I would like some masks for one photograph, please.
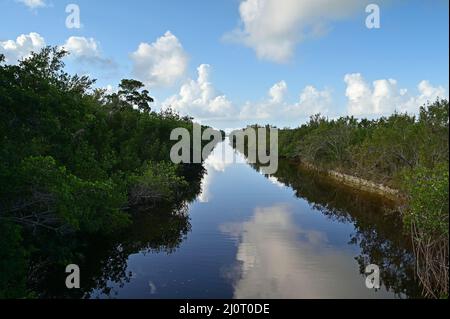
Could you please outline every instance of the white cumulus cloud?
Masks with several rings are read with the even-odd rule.
[[[288,105],[287,112],[290,116],[308,116],[313,115],[318,113],[325,114],[329,112],[332,105],[332,94],[331,90],[327,88],[320,90],[315,87],[311,85],[307,85],[303,90],[300,95],[299,102],[289,106]]]
[[[240,113],[240,118],[244,120],[272,120],[288,122],[292,119],[306,117],[318,113],[326,114],[331,106],[332,102],[332,97],[331,90],[327,89],[320,90],[311,85],[307,86],[300,92],[298,102],[290,103],[285,100],[288,89],[287,85],[285,81],[280,81],[272,86],[269,90],[267,98],[259,102],[247,102],[243,107]]]
[[[116,67],[113,61],[109,59],[102,56],[100,48],[100,44],[93,38],[80,37],[76,36],[70,36],[62,46],[66,50],[70,53],[69,57],[74,59],[79,62],[84,63],[91,65],[97,65],[103,67]]]
[[[346,74],[344,80],[347,86],[346,95],[348,102],[347,108],[348,114],[356,116],[375,116],[388,115],[396,111],[401,112],[418,113],[419,107],[429,102],[433,102],[438,98],[446,98],[449,96],[443,86],[434,87],[429,81],[423,80],[417,85],[418,94],[414,95],[406,89],[398,87],[398,82],[394,79],[382,79],[374,81],[371,86],[360,73]]]
[[[163,104],[165,107],[170,106],[182,114],[189,115],[201,120],[203,119],[226,118],[234,115],[232,104],[226,96],[217,92],[217,91],[209,79],[210,75],[210,65],[202,64],[197,69],[198,75],[197,80],[188,79],[181,87],[179,93],[168,98]]]
[[[225,39],[241,43],[255,50],[259,58],[281,63],[289,61],[294,52],[296,45],[307,37],[316,36],[324,33],[329,23],[333,21],[347,17],[358,11],[364,12],[364,6],[370,1],[362,0],[342,0],[338,1],[330,0],[246,0],[241,2],[239,9],[241,24],[237,29],[225,35]]]
[[[19,60],[26,58],[30,56],[31,52],[38,52],[46,45],[45,40],[41,35],[35,32],[30,32],[32,33],[19,35],[16,40],[12,40],[0,41],[0,53],[5,55],[7,63],[14,64]]]
[[[34,9],[47,6],[46,2],[43,0],[16,0],[21,3],[22,3],[31,9]]]
[[[94,38],[90,38],[71,36],[73,37],[69,37],[63,47],[76,57],[100,57],[99,46],[97,42]]]
[[[168,86],[172,85],[184,75],[186,71],[188,62],[188,58],[178,38],[169,31],[152,43],[141,43],[136,51],[131,54],[131,58],[133,62],[133,73],[135,77],[149,86]]]
[[[263,100],[259,102],[253,102],[249,101],[245,103],[240,113],[240,118],[244,120],[264,120],[272,118],[277,114],[281,114],[282,110],[285,106],[285,102],[284,100],[288,89],[287,85],[285,81],[280,81],[271,87],[268,92],[268,97]]]
[[[283,102],[284,99],[287,92],[287,85],[285,81],[281,81],[277,83],[269,90],[269,94],[271,98],[271,102],[274,103],[279,103]]]

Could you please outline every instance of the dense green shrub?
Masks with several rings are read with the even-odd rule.
[[[408,225],[414,223],[424,234],[435,237],[443,235],[448,236],[449,232],[449,165],[441,164],[432,169],[424,167],[419,167],[405,173],[404,184],[404,188],[407,192],[409,196],[409,208],[405,216]]]
[[[173,129],[182,127],[192,131],[192,117],[181,117],[170,109],[159,113],[152,111],[150,105],[153,100],[139,81],[126,79],[121,82],[116,93],[109,94],[92,86],[96,82],[84,76],[71,76],[64,71],[63,57],[68,53],[57,48],[47,47],[15,65],[4,65],[4,57],[0,55],[0,264],[0,298],[27,296],[27,269],[34,257],[49,258],[53,255],[70,256],[70,245],[54,244],[48,232],[58,233],[54,236],[63,243],[65,236],[105,236],[119,232],[131,222],[130,207],[138,204],[148,210],[154,208],[155,203],[181,205],[185,194],[189,199],[192,195],[184,175],[203,173],[199,168],[171,164],[169,151],[175,142],[169,139]],[[4,248],[6,241],[10,246]]]
[[[352,117],[346,117],[330,120],[319,115],[313,116],[309,122],[295,129],[285,129],[280,131],[279,138],[279,153],[281,157],[290,158],[296,158],[319,167],[334,169],[399,188],[402,186],[402,173],[405,169],[410,170],[420,166],[431,168],[441,163],[448,163],[448,117],[449,106],[447,100],[439,100],[421,108],[419,117],[406,114],[394,114],[388,117],[372,120],[365,119],[359,120]]]
[[[0,299],[11,298],[18,298],[27,297],[28,293],[26,287],[26,270],[28,253],[22,244],[22,238],[20,226],[7,222],[0,222]]]
[[[419,116],[395,113],[390,116],[372,120],[365,119],[359,120],[352,117],[345,117],[331,120],[319,115],[312,116],[308,123],[294,129],[284,129],[279,132],[279,153],[280,157],[297,159],[325,170],[335,170],[354,175],[399,189],[408,199],[406,206],[402,209],[405,227],[412,232],[417,261],[417,273],[423,285],[426,295],[434,297],[448,296],[448,278],[449,194],[449,101],[439,99],[420,108]]]
[[[133,205],[141,205],[150,202],[150,203],[163,200],[169,202],[179,200],[184,189],[185,189],[189,186],[185,179],[179,176],[179,166],[172,163],[166,162],[153,163],[155,162],[148,162],[145,167],[142,175],[133,177],[132,186],[130,192],[130,203]]]

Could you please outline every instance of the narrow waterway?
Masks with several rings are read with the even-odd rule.
[[[326,182],[299,170],[294,163],[281,162],[279,171],[275,176],[267,177],[249,164],[225,142],[218,145],[205,164],[207,171],[202,182],[202,191],[197,200],[189,204],[184,211],[169,217],[142,216],[135,226],[133,243],[145,242],[145,247],[135,245],[139,250],[130,254],[118,245],[102,265],[102,272],[110,271],[102,282],[93,282],[94,287],[89,294],[89,298],[404,298],[417,296],[418,291],[413,272],[412,258],[407,239],[401,233],[401,224],[397,214],[389,210],[389,204],[378,198],[365,195]],[[381,288],[377,290],[366,288],[365,266],[376,263],[380,268]]]

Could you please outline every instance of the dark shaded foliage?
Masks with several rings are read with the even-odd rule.
[[[150,214],[162,205],[169,206],[168,213],[181,209],[187,199],[192,199],[200,181],[189,184],[189,179],[203,175],[202,165],[175,165],[170,160],[170,150],[176,141],[169,140],[172,130],[179,127],[192,131],[192,118],[180,116],[171,110],[158,113],[152,111],[150,105],[154,100],[141,82],[128,79],[121,81],[117,93],[108,94],[103,90],[93,88],[94,81],[85,76],[69,75],[64,70],[63,58],[68,52],[51,47],[47,47],[15,65],[4,65],[4,58],[0,56],[0,164],[0,275],[0,297],[22,297],[31,296],[45,269],[66,265],[86,243],[84,239],[89,236],[115,236],[133,223],[133,211],[144,211]],[[166,245],[175,247],[181,232],[174,227],[173,244]],[[145,245],[138,244],[131,250],[144,249]]]

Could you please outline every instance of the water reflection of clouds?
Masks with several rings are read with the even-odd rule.
[[[207,203],[212,199],[210,191],[210,186],[213,180],[216,173],[223,173],[230,166],[237,163],[246,163],[245,159],[239,154],[234,151],[227,140],[225,142],[219,143],[205,161],[204,165],[207,172],[204,176],[202,183],[202,190],[199,196],[198,195],[198,200],[203,203]]]
[[[284,188],[286,187],[283,183],[279,182],[277,178],[274,176],[269,176],[268,179],[271,183],[279,187],[280,188]]]
[[[324,232],[303,229],[296,224],[291,209],[286,205],[276,205],[271,207],[257,208],[251,220],[241,223],[222,225],[220,230],[236,240],[238,244],[238,249],[236,259],[239,267],[230,267],[230,271],[236,271],[239,275],[227,274],[227,278],[235,278],[234,287],[234,297],[238,299],[267,298],[304,298],[375,297],[374,293],[366,288],[364,278],[359,275],[358,267],[352,256],[350,251],[331,246]]]
[[[213,173],[208,171],[209,172],[205,174],[202,181],[201,188],[201,192],[198,197],[197,200],[202,203],[207,203],[211,200],[210,187],[213,177]]]
[[[229,166],[233,164],[247,164],[246,159],[238,152],[233,149],[229,143],[228,139],[217,145],[213,151],[208,157],[205,161],[206,166],[212,167],[214,169],[222,172]]]

